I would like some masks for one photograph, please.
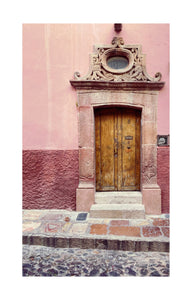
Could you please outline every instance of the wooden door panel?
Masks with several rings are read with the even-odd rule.
[[[140,118],[141,120],[140,112],[135,110],[122,108],[117,108],[115,109],[107,109],[97,110],[95,113],[95,137],[96,159],[96,188],[98,191],[113,190],[140,190]]]
[[[120,189],[126,190],[132,187],[135,188],[135,117],[134,112],[130,112],[128,113],[122,112],[121,117],[121,151],[120,160],[121,158],[120,167],[120,179],[121,177],[120,185],[121,183]]]
[[[115,144],[114,144],[116,128],[115,130],[115,118],[116,118],[115,114],[112,114],[111,110],[97,110],[95,117],[95,137],[96,159],[96,190],[100,191],[115,190],[117,189],[116,184],[115,173],[116,175],[115,169],[116,167],[114,151]]]
[[[114,169],[114,136],[115,130],[114,132],[115,124],[114,115],[108,114],[103,114],[100,116],[101,120],[101,138],[100,136],[101,144],[101,180],[101,184],[103,188],[103,190],[113,190],[114,188],[114,174],[115,176]]]

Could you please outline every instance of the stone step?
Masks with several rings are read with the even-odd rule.
[[[105,218],[124,219],[145,219],[145,214],[144,205],[140,204],[94,204],[91,206],[90,213],[90,217],[93,218]]]
[[[142,204],[142,193],[133,191],[134,192],[124,192],[120,191],[122,192],[96,192],[95,195],[95,203],[98,204],[137,204]]]

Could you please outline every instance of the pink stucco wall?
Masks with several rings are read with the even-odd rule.
[[[23,149],[27,150],[50,149],[78,149],[78,109],[76,105],[77,98],[76,93],[71,86],[69,80],[72,78],[75,71],[79,71],[82,76],[88,74],[89,64],[89,54],[93,52],[93,45],[98,44],[111,44],[111,40],[115,35],[113,24],[24,24],[23,27]],[[142,44],[142,53],[146,54],[146,64],[148,74],[152,76],[157,72],[161,72],[163,76],[161,80],[166,82],[165,87],[160,92],[158,106],[158,134],[169,134],[169,24],[123,24],[123,31],[118,35],[122,36],[126,44]]]

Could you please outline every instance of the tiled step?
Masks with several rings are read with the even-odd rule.
[[[96,192],[95,195],[95,203],[98,204],[142,204],[142,193],[140,192],[129,192],[125,191],[127,192]]]
[[[23,244],[47,246],[48,247],[70,248],[95,249],[133,251],[145,251],[169,252],[169,215],[162,215],[156,216],[146,215],[145,219],[129,218],[90,218],[89,213],[64,210],[37,210],[23,210]]]
[[[145,214],[144,205],[140,204],[93,204],[91,207],[90,213],[90,217],[93,218],[105,218],[124,219],[145,219]]]

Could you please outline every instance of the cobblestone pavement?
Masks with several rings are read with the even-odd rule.
[[[23,276],[55,276],[59,277],[66,276],[165,276],[169,276],[169,253],[155,252],[134,252],[110,250],[87,249],[71,248],[55,248],[40,246],[35,246],[23,245]]]

